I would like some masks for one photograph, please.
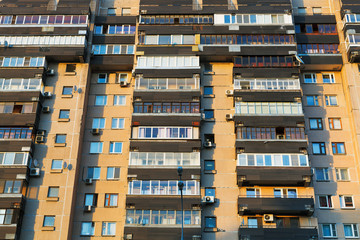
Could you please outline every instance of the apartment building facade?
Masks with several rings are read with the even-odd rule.
[[[236,1],[230,0],[130,1],[120,0],[40,0],[34,1],[2,0],[0,10],[0,212],[0,239],[180,239],[183,231],[184,239],[334,239],[359,238],[359,173],[358,112],[359,44],[360,0],[311,1],[307,0]]]

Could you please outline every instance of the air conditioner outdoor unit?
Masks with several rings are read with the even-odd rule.
[[[203,196],[203,201],[201,202],[208,203],[214,203],[215,201],[215,197],[213,196],[205,196],[204,198]]]
[[[226,120],[228,121],[233,120],[233,115],[231,114],[226,114]]]
[[[91,212],[92,210],[92,206],[90,205],[86,205],[88,206],[84,206],[84,212]]]
[[[91,133],[94,135],[99,135],[100,133],[100,129],[99,128],[95,128],[91,130]]]
[[[52,93],[50,92],[44,92],[43,95],[45,98],[51,98],[52,97]]]
[[[40,168],[31,168],[30,171],[30,176],[35,177],[39,177],[40,175]]]
[[[46,130],[38,130],[36,135],[39,136],[45,136],[46,132]]]
[[[133,239],[133,235],[131,234],[125,234],[124,239],[127,240],[132,240]]]
[[[213,147],[214,144],[210,141],[205,141],[207,142],[204,142],[203,146],[204,144],[204,147]]]
[[[55,70],[53,69],[49,69],[46,71],[46,75],[49,76],[54,76],[55,74]]]
[[[226,90],[225,93],[227,96],[232,96],[233,94],[233,90]]]
[[[44,136],[36,136],[35,141],[37,143],[44,143],[45,139]]]
[[[49,106],[45,106],[43,107],[42,108],[42,112],[45,113],[50,113],[50,107]]]
[[[88,178],[86,179],[85,180],[85,184],[90,185],[92,184],[93,180],[92,178]]]
[[[264,217],[264,221],[267,222],[273,222],[274,221],[274,217],[273,214],[265,214]]]
[[[119,82],[121,87],[125,87],[128,86],[128,82],[126,80],[122,80],[120,81]]]

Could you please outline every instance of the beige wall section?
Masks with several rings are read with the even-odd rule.
[[[215,164],[216,174],[202,174],[202,187],[215,187],[217,202],[202,209],[203,221],[206,216],[217,216],[217,228],[224,230],[223,232],[204,232],[202,237],[207,240],[218,239],[237,239],[240,222],[240,218],[238,214],[237,202],[239,193],[239,189],[237,185],[236,167],[235,136],[234,121],[226,121],[225,115],[229,113],[234,114],[233,97],[226,97],[225,90],[233,90],[233,63],[212,63],[214,75],[203,75],[201,81],[202,86],[213,86],[215,98],[202,98],[202,109],[214,109],[214,115],[217,121],[211,122],[204,122],[201,128],[202,134],[215,134],[215,141],[216,147],[212,150],[202,150],[202,160],[215,160]]]
[[[65,62],[60,64],[50,64],[48,68],[55,69],[56,75],[51,77],[47,77],[45,85],[45,90],[53,93],[53,97],[44,101],[43,106],[51,106],[51,113],[42,113],[39,125],[39,129],[46,130],[46,140],[45,144],[37,144],[34,154],[34,159],[37,159],[41,170],[41,176],[38,178],[32,178],[29,185],[25,213],[23,221],[21,239],[27,240],[32,239],[44,240],[47,239],[69,239],[68,235],[71,231],[71,217],[74,201],[74,184],[76,180],[79,150],[81,152],[81,131],[85,100],[85,92],[88,74],[88,64],[76,64],[76,74],[70,74],[65,73],[66,66]],[[43,225],[44,215],[55,215],[55,228],[52,232],[42,227]],[[47,196],[49,186],[59,186],[59,201],[48,201]],[[55,173],[51,171],[52,159],[62,159],[67,167],[60,172]],[[63,86],[72,86],[82,90],[82,92],[73,92],[72,97],[65,98],[62,94]],[[59,122],[59,113],[60,109],[70,109],[70,122]],[[56,134],[67,134],[66,139],[66,146],[60,147],[55,146],[55,138]]]
[[[334,14],[334,10],[331,4],[331,2],[334,0],[315,0],[317,1],[311,0],[292,0],[293,14],[297,15],[303,13],[299,12],[299,8],[305,8],[306,14],[311,15],[312,15],[314,11],[313,8],[321,8],[322,15],[323,14]]]
[[[130,87],[120,87],[120,84],[115,82],[116,73],[109,73],[108,84],[97,84],[98,73],[93,73],[91,79],[91,84],[89,96],[84,139],[84,145],[79,173],[78,189],[76,203],[76,208],[74,220],[74,230],[71,239],[80,239],[81,222],[88,221],[95,223],[95,233],[92,239],[108,238],[102,236],[102,222],[116,222],[116,239],[122,239],[125,221],[125,204],[127,189],[127,171],[129,151],[129,140],[131,132],[132,96],[134,82],[131,82]],[[90,213],[83,211],[85,193],[94,193],[98,194],[97,207]],[[100,180],[94,181],[93,185],[86,185],[84,181],[89,166],[93,166],[101,167]],[[105,127],[99,136],[93,136],[90,132],[92,128],[92,122],[93,118],[105,118]],[[104,207],[106,193],[111,193],[118,194],[118,206],[112,208]],[[99,141],[103,142],[103,154],[89,154],[90,146],[90,141]],[[107,180],[107,167],[120,167],[120,180]],[[110,154],[109,149],[110,141],[123,142],[122,154]],[[111,129],[112,118],[125,118],[125,124],[124,129]],[[96,95],[107,95],[107,106],[94,106]],[[115,95],[121,95],[126,96],[126,104],[122,106],[114,106],[113,101]],[[131,72],[118,72],[128,74],[128,82],[131,78]]]
[[[141,0],[99,0],[99,8],[98,15],[107,15],[109,7],[115,9],[116,15],[120,16],[123,15],[123,16],[130,15],[138,15],[139,13],[139,1]]]

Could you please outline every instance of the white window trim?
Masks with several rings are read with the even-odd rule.
[[[317,196],[319,205],[319,209],[333,209],[334,207],[333,199],[331,198],[334,196],[330,195],[319,195]],[[322,207],[320,205],[320,197],[326,197],[327,201],[327,206],[329,203],[329,201],[328,200],[330,196],[330,201],[332,206]]]
[[[325,84],[332,84],[336,83],[335,78],[335,74],[333,73],[322,73],[322,77],[324,85]],[[330,81],[331,82],[327,82],[329,83],[324,82],[324,75],[329,75]]]
[[[332,238],[337,237],[337,233],[336,224],[334,223],[323,223],[322,225],[321,223],[323,236],[325,238]],[[331,236],[325,236],[324,233],[323,226],[326,225],[330,225],[330,230]],[[334,230],[336,235],[333,235],[333,234]]]
[[[351,195],[339,195],[340,204],[340,208],[343,209],[354,209],[355,207],[354,197]],[[344,198],[346,197],[351,197],[352,201],[352,205],[354,206],[351,207],[346,207],[345,204],[345,200]]]

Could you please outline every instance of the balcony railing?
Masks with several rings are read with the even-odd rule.
[[[300,83],[299,79],[234,79],[234,89],[247,90],[300,90]]]
[[[141,114],[145,113],[150,114],[152,113],[157,114],[162,114],[160,113],[169,114],[184,114],[199,113],[200,111],[200,104],[197,102],[189,102],[173,103],[175,102],[169,103],[164,102],[160,103],[148,103],[144,102],[136,103],[135,101],[134,106],[134,113]]]
[[[348,34],[345,41],[346,47],[348,51],[350,46],[360,47],[360,34]]]
[[[180,195],[180,191],[178,187],[178,181],[160,181],[156,180],[144,181],[138,181],[137,180],[129,182],[129,187],[128,194],[131,195]],[[191,181],[183,181],[184,185],[183,194],[186,195],[200,195],[200,181],[189,180]]]
[[[154,90],[158,91],[171,90],[182,90],[180,91],[189,90],[200,90],[200,80],[201,79],[193,77],[195,78],[136,78],[135,85],[135,90]]]
[[[32,139],[32,135],[33,129],[31,128],[0,128],[0,140],[19,139]]]
[[[20,165],[27,166],[29,159],[31,162],[31,156],[28,154],[30,153],[14,152],[0,152],[0,165],[3,166]]]
[[[360,23],[360,14],[345,14],[345,17],[344,18],[346,23]]]
[[[130,152],[129,165],[131,166],[151,167],[153,166],[160,167],[179,166],[183,166],[185,167],[190,166],[200,166],[200,152],[185,153],[175,152],[177,153],[167,152]]]
[[[240,115],[252,115],[250,114],[257,115],[303,115],[302,104],[299,102],[235,102],[235,113]]]
[[[35,78],[33,79],[2,79],[4,78],[0,79],[0,91],[41,91],[43,87],[42,84],[42,80],[40,79]]]
[[[235,57],[234,60],[234,67],[258,68],[270,68],[274,67],[277,68],[288,67],[292,67],[296,66],[295,62],[293,61],[293,57],[289,56],[243,56],[241,57]]]
[[[213,24],[213,16],[211,15],[141,15],[140,18],[140,24],[149,24],[154,25],[152,24],[170,25],[177,24],[175,25],[192,24],[190,25],[199,24]]]
[[[137,210],[128,209],[126,212],[126,225],[177,225],[181,228],[181,221],[183,216],[184,224],[186,226],[195,226],[193,225],[200,226],[201,224],[201,211],[197,210],[184,210],[184,216],[182,215],[182,211],[170,210]]]
[[[88,16],[86,15],[20,15],[16,16],[15,24],[18,25],[87,25],[88,20]],[[6,23],[1,23],[4,24],[11,24],[11,20],[7,20]]]
[[[250,166],[273,167],[308,167],[309,165],[308,156],[303,154],[238,154],[237,166]]]
[[[299,55],[300,54],[339,54],[340,52],[338,46],[338,44],[298,44],[297,46]]]
[[[255,128],[253,127],[238,127],[237,130],[237,140],[270,140],[274,139],[283,140],[306,140],[304,129],[304,128],[283,128],[261,127]]]
[[[316,229],[316,226],[286,226],[268,225],[240,225],[239,228],[256,228],[263,229],[261,228],[268,229]]]
[[[250,46],[275,45],[294,45],[295,43],[293,35],[201,35],[200,42],[201,44],[210,45],[233,45],[231,44]]]

